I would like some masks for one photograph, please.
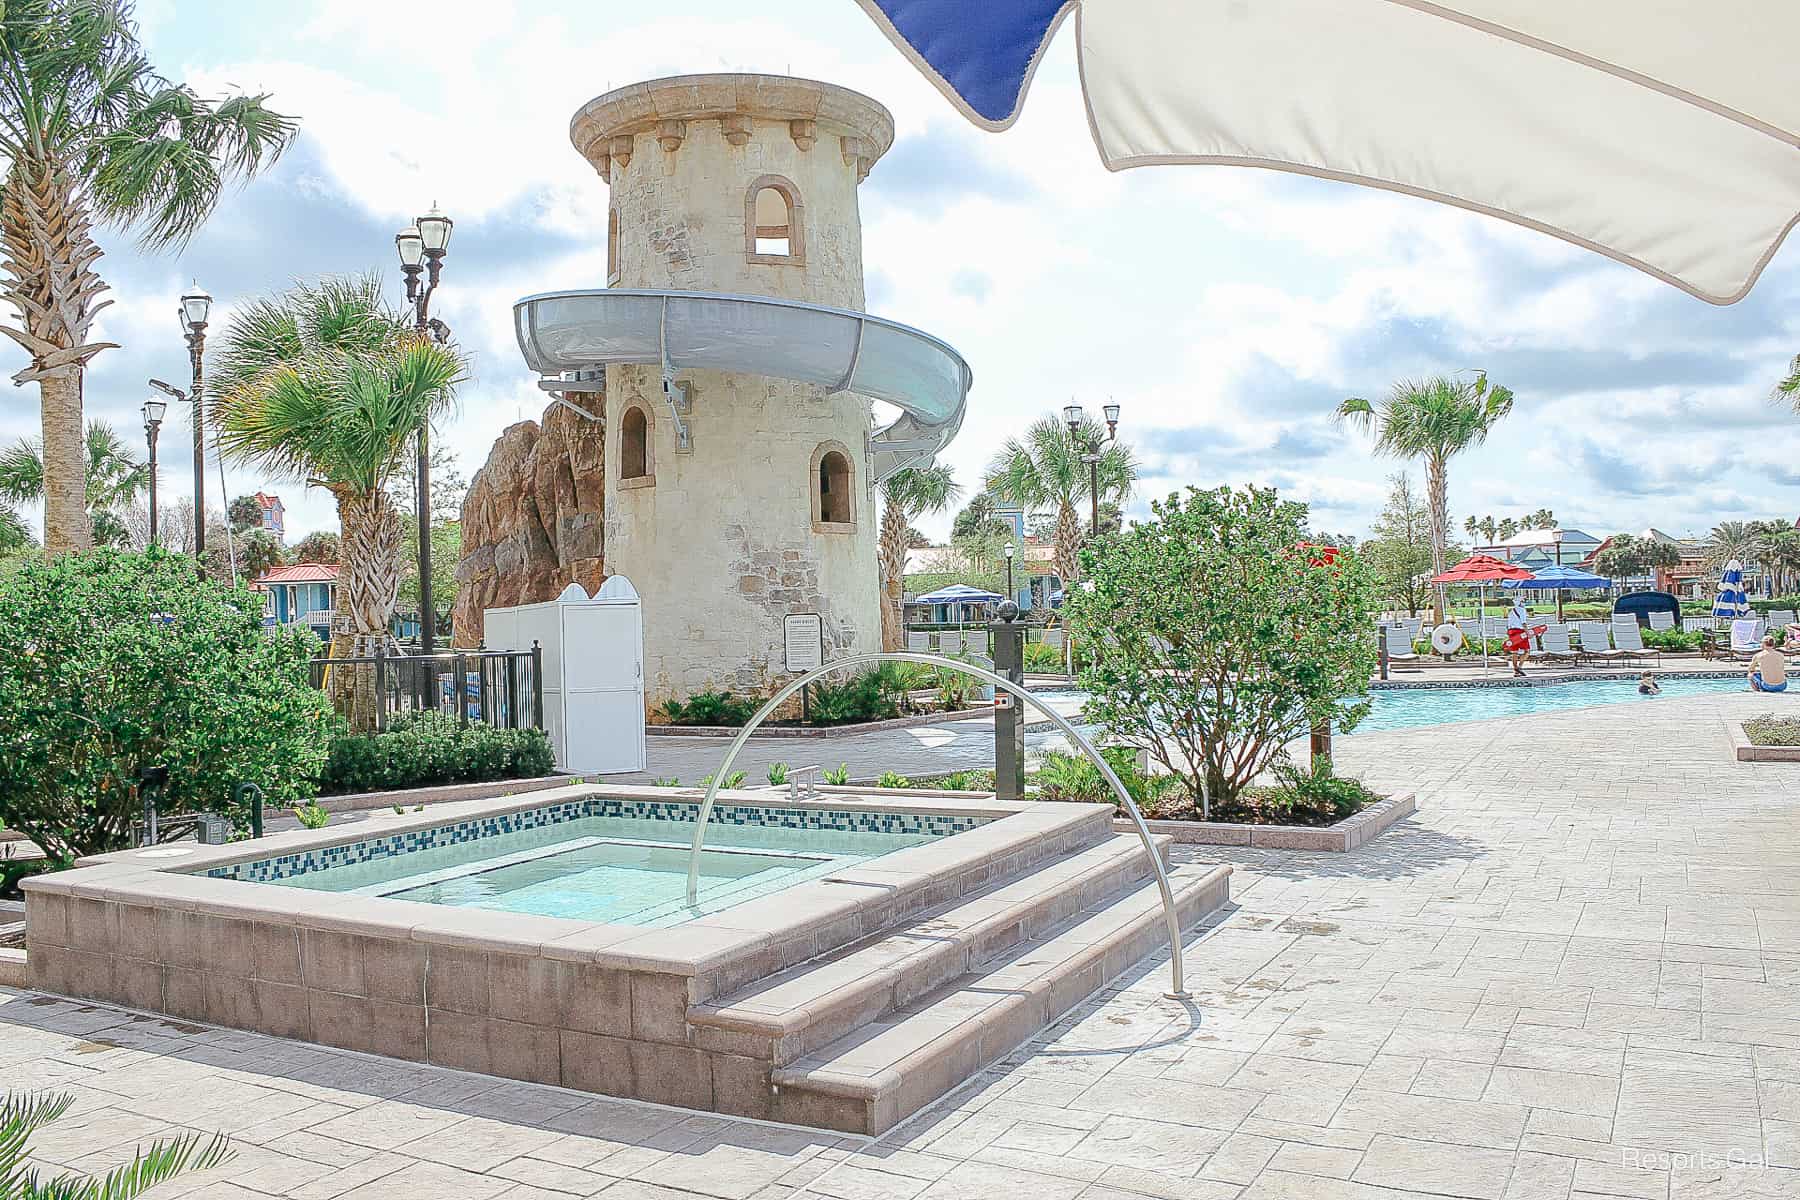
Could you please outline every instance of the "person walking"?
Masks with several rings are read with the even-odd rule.
[[[1523,666],[1531,650],[1531,632],[1529,611],[1522,597],[1515,596],[1507,618],[1507,638],[1503,649],[1512,663],[1513,675],[1522,677],[1524,673]]]

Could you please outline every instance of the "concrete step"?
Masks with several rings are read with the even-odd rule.
[[[780,1066],[818,1050],[868,1022],[892,1012],[993,957],[1070,919],[1104,898],[1150,877],[1150,865],[1138,836],[1110,835],[1100,843],[1033,867],[980,893],[943,904],[913,919],[752,983],[719,1000],[690,1006],[688,1016],[696,1048],[746,1055]],[[1168,839],[1159,839],[1158,846],[1166,861]]]
[[[1167,940],[1159,890],[1147,878],[1106,896],[1071,919],[986,961],[908,1004],[771,1073],[774,1120],[864,1134],[879,1134],[936,1100],[1021,1045]],[[1230,867],[1195,865],[1176,868],[1170,877],[1184,930],[1228,901]]]

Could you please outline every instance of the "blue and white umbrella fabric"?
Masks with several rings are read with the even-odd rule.
[[[963,584],[953,584],[916,598],[914,603],[927,604],[972,603],[996,603],[1005,599],[1001,595]]]
[[[1259,167],[1370,186],[1451,204],[1547,233],[1629,265],[1713,303],[1732,303],[1747,293],[1800,214],[1800,90],[1792,86],[1791,48],[1800,42],[1800,5],[1790,0],[1741,0],[1719,5],[1610,0],[1118,0],[858,0],[883,31],[971,122],[994,132],[1012,125],[1056,29],[1071,15],[1090,132],[1108,169],[1178,163]]]
[[[1734,559],[1727,562],[1722,573],[1719,589],[1712,611],[1713,616],[1733,618],[1745,616],[1749,610],[1748,600],[1742,584],[1742,567],[1738,560]]]

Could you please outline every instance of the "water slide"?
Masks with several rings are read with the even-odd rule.
[[[878,482],[907,466],[927,463],[958,433],[973,375],[964,359],[945,342],[908,326],[857,311],[772,298],[674,290],[609,288],[544,293],[520,299],[514,307],[516,338],[529,367],[544,377],[539,387],[556,394],[568,380],[609,363],[659,365],[679,436],[686,436],[677,397],[677,371],[699,369],[746,373],[805,383],[888,402],[902,410],[897,420],[876,431],[871,445],[874,477]]]

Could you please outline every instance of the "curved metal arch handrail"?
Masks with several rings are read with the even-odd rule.
[[[844,668],[886,661],[912,662],[958,671],[984,681],[1039,709],[1092,760],[1129,814],[1151,863],[1161,896],[1170,942],[1172,985],[1166,996],[1186,1000],[1191,994],[1185,989],[1182,953],[1182,931],[1171,885],[1147,823],[1120,779],[1096,748],[1067,720],[1029,692],[996,673],[942,656],[913,652],[874,652],[846,657],[806,672],[777,691],[757,712],[733,740],[720,767],[714,772],[697,816],[690,856],[686,898],[689,906],[697,904],[700,858],[706,829],[722,781],[751,734],[782,703],[807,684],[831,672]]]

